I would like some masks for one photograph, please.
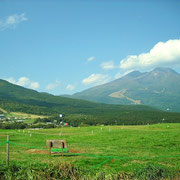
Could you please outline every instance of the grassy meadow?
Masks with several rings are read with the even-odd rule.
[[[37,165],[42,164],[51,164],[56,165],[64,163],[69,163],[81,169],[86,173],[90,174],[95,172],[99,173],[103,172],[108,175],[109,174],[125,173],[130,174],[137,172],[149,165],[161,167],[177,174],[180,172],[180,123],[173,124],[167,124],[163,124],[136,126],[102,126],[80,127],[66,127],[54,129],[24,130],[0,130],[0,162],[1,164],[5,163],[6,157],[6,144],[2,144],[6,141],[6,135],[10,135],[10,164],[14,163],[27,164],[33,164]],[[46,147],[46,139],[65,139],[68,144],[69,153],[59,154],[50,154],[50,151]]]

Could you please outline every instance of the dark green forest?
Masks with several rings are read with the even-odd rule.
[[[55,120],[60,120],[59,115],[60,113],[64,115],[63,120],[73,126],[86,125],[98,125],[102,124],[107,125],[127,125],[148,124],[152,124],[165,122],[170,123],[175,123],[180,122],[180,113],[166,112],[160,111],[155,109],[144,106],[134,106],[136,105],[129,106],[98,104],[94,104],[94,106],[79,106],[77,107],[57,105],[48,106],[35,106],[22,103],[13,102],[1,100],[0,103],[0,107],[10,112],[22,112],[41,115],[47,115],[48,118],[41,119],[37,119],[35,123],[48,122],[52,122]]]
[[[45,119],[37,119],[36,122],[47,122],[45,121],[53,122],[55,119],[59,121],[59,114],[64,114],[64,121],[68,122],[71,126],[88,125],[97,125],[101,124],[108,125],[126,125],[149,124],[160,123],[164,122],[171,123],[175,123],[180,122],[180,113],[170,112],[166,112],[156,109],[152,107],[141,105],[115,105],[98,103],[90,102],[85,100],[75,99],[57,96],[45,93],[42,93],[9,83],[3,80],[0,80],[0,108],[2,108],[8,112],[21,112],[40,115],[45,115],[49,117]]]

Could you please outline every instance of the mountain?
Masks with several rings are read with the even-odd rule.
[[[157,123],[162,122],[162,119],[166,118],[166,122],[179,122],[180,117],[180,113],[174,113],[164,112],[159,110],[155,108],[142,105],[122,105],[104,104],[100,103],[90,102],[86,100],[75,99],[57,96],[52,95],[47,93],[42,93],[16,85],[15,85],[3,80],[0,80],[0,110],[4,113],[5,111],[10,112],[23,112],[32,114],[45,115],[52,119],[56,118],[59,119],[59,114],[63,114],[65,118],[66,122],[73,126],[77,126],[81,124],[86,124],[90,125],[103,124],[107,125],[110,124],[125,124],[127,125],[138,124]],[[130,75],[137,76],[132,74]]]
[[[108,83],[91,88],[73,95],[70,97],[81,99],[97,102],[115,104],[139,104],[151,106],[164,110],[180,112],[180,74],[169,68],[159,67],[149,72],[142,73],[138,71],[134,71],[118,79]]]
[[[22,87],[8,82],[4,80],[0,80],[0,107],[5,106],[6,108],[7,103],[15,103],[16,105],[7,107],[11,110],[19,107],[22,108],[26,109],[27,112],[30,105],[32,107],[29,111],[36,111],[33,113],[37,113],[37,109],[40,108],[41,113],[52,114],[56,112],[63,113],[79,113],[77,112],[81,110],[80,109],[85,113],[89,109],[95,107],[97,103],[89,102],[84,100],[80,100],[69,98],[62,97],[58,96],[55,96],[51,94],[45,93],[41,93],[34,90]],[[35,107],[36,108],[32,110],[33,107]]]
[[[17,104],[18,108],[18,104],[22,104],[22,107],[30,106],[35,107],[35,111],[37,111],[37,108],[42,108],[42,112],[44,107],[45,112],[50,114],[54,112],[57,113],[57,112],[62,113],[71,113],[69,114],[78,113],[94,113],[98,111],[101,112],[108,110],[132,110],[130,109],[142,111],[143,110],[157,111],[157,109],[151,107],[143,106],[119,106],[90,102],[86,100],[75,99],[64,97],[59,96],[55,96],[51,94],[45,93],[41,93],[34,90],[22,87],[8,82],[4,80],[0,80],[0,108],[2,107],[6,107],[7,103],[12,103],[16,104],[13,107],[9,107],[10,109],[14,109],[15,110]]]

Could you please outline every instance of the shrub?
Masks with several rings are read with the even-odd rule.
[[[174,174],[178,174],[171,171],[173,170],[170,170],[163,166],[157,165],[148,165],[135,172],[135,176],[137,179],[148,180],[157,180],[167,178],[173,178]]]

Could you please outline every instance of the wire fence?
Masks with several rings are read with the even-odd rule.
[[[30,162],[39,164],[52,162],[52,160],[57,160],[57,157],[61,156],[62,158],[66,158],[67,161],[67,157],[72,157],[91,158],[100,160],[101,161],[96,164],[94,164],[88,167],[92,169],[100,167],[108,163],[109,164],[114,162],[114,160],[144,160],[162,158],[166,158],[164,159],[171,158],[179,158],[180,154],[178,154],[171,156],[165,155],[167,156],[151,156],[153,157],[147,156],[143,156],[139,157],[133,156],[107,156],[95,154],[79,153],[70,153],[72,152],[66,153],[58,153],[54,155],[58,155],[60,156],[52,156],[51,151],[51,149],[28,145],[15,142],[10,140],[5,140],[7,141],[0,142],[0,159],[3,160],[10,161],[12,160],[25,162],[28,161]],[[7,152],[7,148],[6,150],[7,144],[9,147],[9,152]],[[9,155],[10,159],[8,160],[6,159]]]
[[[107,151],[106,149],[107,145],[102,139],[106,141],[106,138],[116,138],[116,131],[119,135],[119,130],[114,129],[110,127],[102,127],[92,129],[94,128],[82,129],[76,128],[62,129],[58,129],[54,131],[48,130],[19,130],[3,131],[3,134],[0,134],[0,162],[7,162],[7,145],[9,145],[9,164],[11,164],[11,161],[26,163],[44,164],[45,163],[56,163],[68,161],[69,162],[80,164],[83,168],[90,169],[102,168],[106,167],[111,168],[120,168],[127,163],[132,164],[133,161],[156,161],[163,162],[167,159],[167,162],[180,161],[180,152],[177,150],[172,153],[167,153],[160,150],[156,153],[148,153],[148,149],[144,151],[146,147],[140,146],[138,148],[138,152],[142,151],[147,152],[143,154],[137,153],[130,153],[134,151],[124,153],[125,151],[118,152],[118,150],[111,151],[111,149]],[[52,153],[50,149],[45,146],[45,141],[49,139],[68,139],[68,146],[74,150],[67,153]],[[96,136],[102,136],[100,143],[96,142]],[[6,135],[10,135],[10,140],[6,140]],[[91,141],[87,141],[86,143],[86,138],[94,139]],[[136,149],[137,148],[132,146],[131,149]],[[103,133],[106,133],[104,137],[103,137]],[[122,149],[128,147],[121,147]],[[76,140],[80,138],[82,140]],[[112,147],[116,147],[116,145]]]

